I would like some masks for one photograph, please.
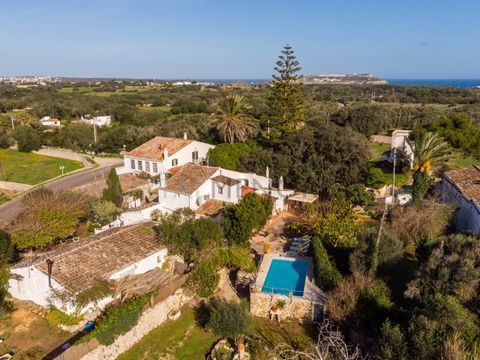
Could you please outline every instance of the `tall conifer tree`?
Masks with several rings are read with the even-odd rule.
[[[113,166],[107,178],[107,187],[103,190],[102,197],[103,200],[107,200],[113,202],[117,207],[121,207],[123,202],[123,193],[120,182],[119,178]]]
[[[268,121],[268,137],[274,142],[279,142],[287,136],[303,126],[306,114],[305,103],[305,97],[303,91],[303,86],[300,81],[300,77],[298,73],[301,69],[300,65],[295,56],[291,46],[287,43],[282,50],[274,69],[277,72],[273,76],[271,91],[267,98],[267,104],[270,110]]]

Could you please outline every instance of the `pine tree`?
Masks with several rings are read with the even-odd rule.
[[[120,182],[119,178],[114,168],[112,168],[108,176],[107,181],[107,187],[103,190],[102,197],[103,200],[107,200],[113,202],[117,207],[121,207],[123,202],[123,193]]]
[[[303,126],[306,114],[305,103],[305,98],[302,85],[298,73],[301,69],[291,46],[288,43],[283,49],[274,68],[277,74],[273,75],[271,91],[267,98],[267,104],[270,109],[268,129],[268,137],[274,142],[279,142],[287,136]]]

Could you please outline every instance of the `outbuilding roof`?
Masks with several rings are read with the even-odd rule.
[[[203,166],[195,164],[190,163],[183,166],[180,171],[179,171],[168,180],[166,186],[162,189],[169,191],[190,195],[194,192],[212,176],[213,176],[218,169],[217,167]]]
[[[144,143],[126,154],[130,156],[154,160],[161,161],[165,160],[164,157],[164,152],[166,148],[169,157],[173,155],[180,150],[189,144],[193,142],[193,140],[157,136],[150,140]]]
[[[226,185],[228,186],[232,186],[236,185],[240,183],[240,181],[236,179],[222,175],[219,175],[214,177],[213,176],[212,180]]]
[[[480,166],[475,165],[473,166],[449,171],[444,174],[445,178],[455,186],[468,200],[472,200],[480,204]]]
[[[92,286],[96,281],[107,279],[115,273],[155,253],[164,248],[155,238],[155,233],[152,227],[154,223],[150,222],[111,229],[96,235],[77,241],[28,261],[24,261],[18,264],[14,268],[33,266],[48,275],[47,259],[53,261],[51,277],[57,282],[72,293],[76,293]]]

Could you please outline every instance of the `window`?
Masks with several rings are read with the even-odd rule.
[[[198,150],[196,150],[192,152],[192,161],[197,161],[198,159]]]
[[[218,186],[217,189],[218,187],[218,194],[223,194],[223,187]]]
[[[131,169],[134,170],[135,168],[135,160],[131,159]]]
[[[153,167],[153,171],[154,173],[158,173],[158,164],[156,163],[152,163]]]
[[[142,163],[142,161],[138,160],[138,170],[141,171],[143,170]]]
[[[150,172],[150,162],[146,161],[145,164],[145,170],[147,173]]]
[[[173,159],[172,162],[172,166],[177,166],[178,164],[178,159]]]

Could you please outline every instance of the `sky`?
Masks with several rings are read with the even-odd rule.
[[[285,43],[292,45],[301,64],[303,75],[339,73],[370,73],[385,78],[480,78],[480,0],[227,0],[0,0],[0,75],[43,75],[73,77],[118,77],[172,79],[270,79],[277,56]]]

